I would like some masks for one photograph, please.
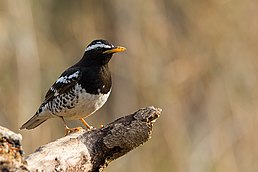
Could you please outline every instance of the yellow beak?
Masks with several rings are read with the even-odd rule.
[[[109,50],[104,51],[103,54],[109,54],[113,53],[122,52],[126,50],[126,48],[125,47],[117,46]]]

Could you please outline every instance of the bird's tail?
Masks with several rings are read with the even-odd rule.
[[[20,127],[20,129],[32,129],[38,126],[44,122],[48,119],[48,117],[44,117],[46,118],[40,116],[39,118],[39,114],[35,114],[35,115]]]

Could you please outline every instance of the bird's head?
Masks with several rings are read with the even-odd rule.
[[[110,43],[106,40],[99,39],[93,41],[86,47],[84,55],[82,59],[84,63],[86,63],[90,65],[104,65],[108,63],[114,53],[126,51],[126,48],[119,46],[115,46]]]

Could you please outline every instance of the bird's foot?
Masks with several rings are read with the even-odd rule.
[[[92,126],[88,126],[90,127],[86,129],[91,130],[95,128]]]
[[[80,118],[81,122],[85,125],[88,130],[90,130],[94,129],[94,127],[90,125],[82,118]]]
[[[72,133],[81,131],[83,128],[82,127],[70,128],[66,127],[65,130],[65,135],[68,135]]]

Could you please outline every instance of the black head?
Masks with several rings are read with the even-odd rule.
[[[104,65],[108,63],[114,53],[126,51],[124,47],[116,46],[113,45],[106,40],[98,39],[100,40],[95,40],[93,41],[86,47],[84,55],[80,62],[84,64],[85,65]]]

